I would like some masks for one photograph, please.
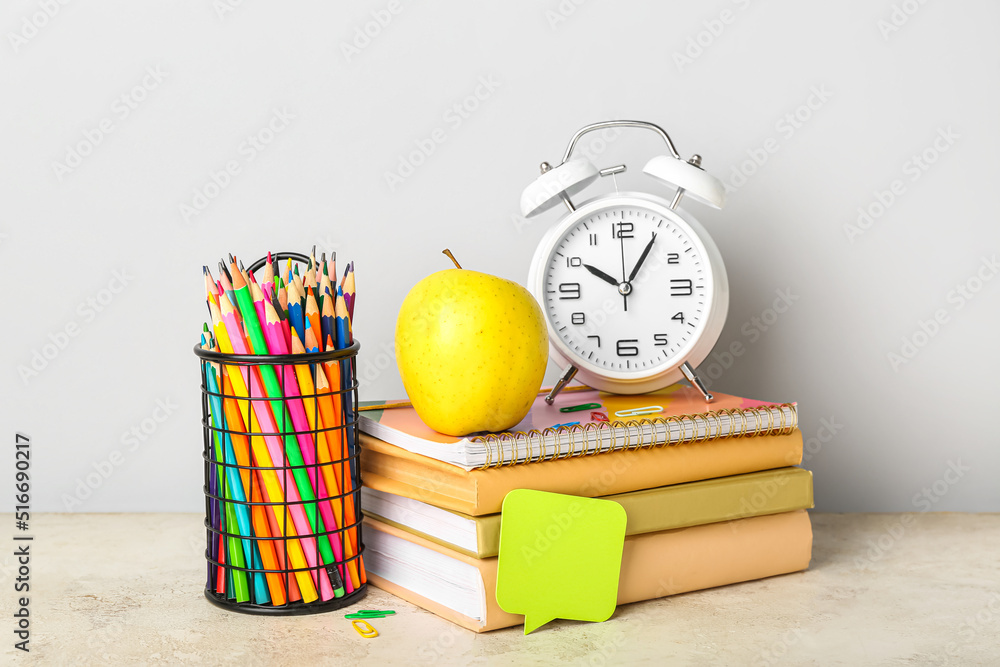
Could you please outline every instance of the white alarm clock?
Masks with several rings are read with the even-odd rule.
[[[562,370],[559,382],[545,399],[549,403],[574,377],[590,387],[621,394],[652,392],[685,378],[711,401],[712,397],[693,369],[708,356],[722,331],[728,308],[729,293],[726,270],[716,245],[695,218],[677,206],[683,196],[722,209],[726,192],[721,182],[701,169],[698,154],[686,161],[681,158],[668,134],[654,123],[620,120],[597,123],[584,127],[573,136],[558,167],[542,162],[541,174],[521,195],[521,212],[528,218],[562,203],[569,209],[541,241],[531,264],[528,286],[544,310],[548,328],[551,358]],[[599,170],[586,158],[571,156],[577,143],[586,133],[613,127],[644,128],[660,135],[671,154],[653,157],[642,171],[673,194],[669,200],[651,193],[627,192],[613,192],[576,204],[570,199],[601,176],[613,176],[626,170],[625,164]]]

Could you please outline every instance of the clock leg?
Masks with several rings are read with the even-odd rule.
[[[555,398],[575,376],[578,372],[578,368],[571,364],[565,370],[557,383],[545,398],[545,402],[549,405],[553,404]]]
[[[710,403],[714,397],[707,389],[692,367],[688,362],[684,362],[680,368],[686,379],[696,388],[702,393],[706,401]]]

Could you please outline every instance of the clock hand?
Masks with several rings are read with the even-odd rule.
[[[584,268],[593,275],[608,283],[617,287],[619,285],[618,281],[606,273],[588,264],[583,264]]]
[[[627,282],[631,283],[635,278],[654,243],[656,238],[656,233],[653,231],[651,239],[646,246],[636,264],[628,277]]]
[[[628,280],[625,277],[624,241],[621,234],[621,230],[619,227],[619,236],[621,248],[621,256],[623,280],[619,287],[619,291],[621,292],[623,297],[624,311],[627,312],[628,308],[628,303],[627,298],[631,287]]]

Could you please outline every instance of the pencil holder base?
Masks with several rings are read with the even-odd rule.
[[[363,599],[367,593],[367,584],[365,583],[353,592],[340,598],[336,598],[323,602],[302,603],[301,601],[289,603],[281,606],[258,605],[250,603],[238,603],[205,588],[204,595],[214,605],[225,610],[254,615],[287,616],[315,614],[338,610],[355,604]]]

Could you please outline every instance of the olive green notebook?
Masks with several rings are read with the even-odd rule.
[[[618,494],[604,497],[623,505],[627,515],[626,535],[635,535],[811,508],[813,504],[812,472],[796,467],[775,469]],[[418,500],[363,487],[361,503],[364,513],[379,521],[476,558],[488,558],[498,555],[501,514],[491,514],[476,517],[440,508]]]

